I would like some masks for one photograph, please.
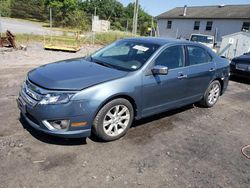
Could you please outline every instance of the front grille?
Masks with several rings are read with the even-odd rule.
[[[33,107],[34,106],[36,105],[38,101],[35,100],[28,95],[26,93],[24,89],[22,89],[20,93],[20,95],[25,102],[26,103]]]
[[[26,80],[25,84],[25,88],[24,88],[27,95],[28,95],[32,98],[37,101],[40,101],[43,97],[43,96],[40,92],[41,89],[37,86],[31,83],[30,81]]]
[[[39,94],[40,89],[39,87],[33,84],[27,80],[23,83],[22,89],[20,93],[21,97],[25,100],[25,102],[32,106],[35,106],[41,99],[42,101],[42,99],[44,95],[40,93]]]
[[[237,63],[236,65],[236,69],[244,71],[248,71],[249,67],[249,66],[250,65],[246,64]]]

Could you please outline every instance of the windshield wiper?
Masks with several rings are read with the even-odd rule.
[[[107,63],[98,59],[94,58],[91,56],[89,56],[91,62],[101,65],[107,67],[114,69],[115,69],[123,71],[129,71],[127,69],[114,65]]]
[[[102,61],[95,59],[91,56],[90,57],[91,62],[101,65],[106,67],[113,68],[115,67],[111,65]]]
[[[93,62],[103,66],[111,68],[112,68],[114,67],[110,65],[103,62],[97,61]]]

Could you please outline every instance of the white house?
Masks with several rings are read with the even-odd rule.
[[[192,33],[197,33],[211,35],[215,36],[215,41],[220,42],[223,36],[242,31],[249,32],[250,28],[250,4],[245,5],[228,5],[210,6],[178,7],[157,16],[158,28],[160,37],[179,38],[183,38],[188,39]]]

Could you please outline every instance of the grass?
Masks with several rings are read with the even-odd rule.
[[[128,33],[117,31],[110,31],[108,32],[98,33],[94,34],[90,33],[80,36],[78,40],[76,40],[76,36],[52,36],[52,40],[50,40],[50,36],[48,35],[44,36],[31,34],[16,34],[16,39],[17,43],[22,44],[26,44],[32,42],[44,42],[44,38],[46,43],[46,44],[53,43],[53,45],[68,45],[72,46],[76,45],[81,46],[85,44],[100,44],[105,45],[113,42],[119,39],[120,39],[134,36],[130,33]]]
[[[95,35],[97,43],[100,42],[102,44],[107,44],[115,41],[119,39],[130,37],[131,37],[135,36],[130,33],[127,33],[119,31],[110,31],[108,32],[102,33],[98,33]]]
[[[44,37],[40,35],[28,34],[15,34],[16,38],[16,42],[20,44],[21,42],[21,44],[25,44],[31,42],[43,42]]]

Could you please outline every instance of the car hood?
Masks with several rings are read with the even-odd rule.
[[[250,64],[250,55],[244,55],[237,57],[233,59],[234,62],[245,63],[246,64]]]
[[[57,90],[80,90],[100,83],[119,78],[125,76],[127,72],[122,71],[103,66],[92,62],[87,61],[81,57],[76,59],[71,59],[57,62],[41,66],[33,70],[28,73],[28,79],[35,84],[46,89]]]

